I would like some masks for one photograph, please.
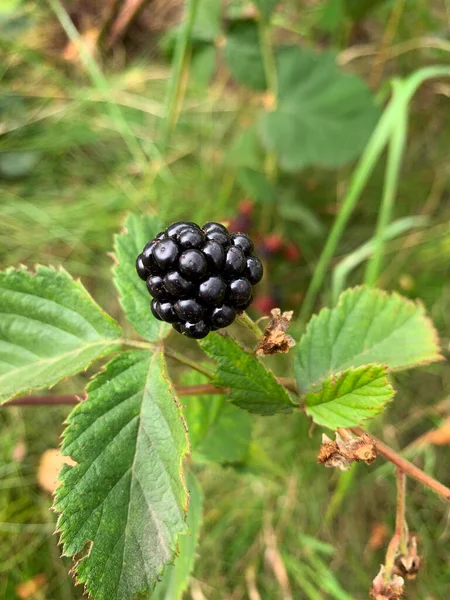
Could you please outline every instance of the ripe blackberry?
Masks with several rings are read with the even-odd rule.
[[[237,314],[249,307],[252,301],[252,287],[262,279],[263,267],[261,261],[252,254],[254,247],[252,240],[245,234],[238,232],[230,234],[224,225],[213,222],[205,223],[202,228],[192,222],[181,221],[172,224],[146,244],[142,252],[136,259],[136,269],[139,277],[146,281],[148,291],[152,297],[151,310],[156,319],[170,323],[177,332],[196,339],[204,338],[211,331],[232,325]]]

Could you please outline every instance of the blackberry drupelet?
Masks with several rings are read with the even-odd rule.
[[[193,222],[175,222],[147,243],[135,262],[138,277],[146,281],[148,291],[152,297],[151,310],[156,319],[170,323],[176,331],[194,339],[204,338],[211,331],[231,325],[238,314],[250,306],[252,299],[252,286],[258,283],[263,275],[263,267],[260,259],[253,255],[254,245],[249,236],[239,232],[231,233],[220,223],[208,222],[201,228]]]

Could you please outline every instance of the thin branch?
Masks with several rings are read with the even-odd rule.
[[[37,396],[33,396],[29,395],[15,398],[7,402],[3,405],[4,409],[10,406],[30,406],[53,405],[74,405],[85,399],[84,393],[79,395],[59,395]]]
[[[86,400],[87,396],[84,394],[75,395],[70,395],[24,396],[16,398],[4,404],[4,407],[15,406],[68,405],[75,405],[82,401]],[[196,385],[176,385],[175,388],[178,396],[209,395],[219,395],[227,392],[224,388],[217,387],[211,384],[200,384]]]
[[[406,500],[406,477],[405,472],[401,469],[397,467],[397,496],[396,525],[395,532],[390,542],[386,553],[384,578],[386,584],[390,580],[394,567],[396,558],[399,550],[406,554],[406,539],[407,527],[405,518]]]
[[[371,434],[369,434],[375,443],[378,453],[394,464],[398,468],[405,472],[409,476],[415,479],[447,500],[450,501],[450,488],[442,484],[432,477],[401,456],[391,448]],[[353,433],[360,435],[366,433],[362,428],[358,427],[350,428]]]
[[[165,356],[172,359],[201,373],[210,379],[213,379],[214,373],[210,370],[197,362],[193,361],[189,359],[185,356],[175,351],[176,350],[166,348],[164,351]]]

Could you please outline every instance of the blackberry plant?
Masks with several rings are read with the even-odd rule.
[[[301,410],[319,426],[337,432],[335,441],[325,435],[318,461],[327,466],[347,468],[355,461],[373,462],[379,453],[393,463],[399,472],[398,536],[393,539],[381,574],[374,581],[373,590],[403,585],[394,564],[417,565],[408,555],[417,551],[417,539],[408,537],[404,519],[405,475],[409,475],[449,500],[449,490],[361,428],[365,421],[381,413],[395,394],[388,372],[440,360],[437,336],[421,305],[398,296],[363,286],[345,291],[334,308],[325,308],[310,320],[305,332],[294,340],[286,332],[293,314],[275,310],[264,332],[242,310],[250,298],[251,289],[242,294],[239,282],[256,283],[263,273],[249,237],[228,233],[222,225],[208,222],[202,229],[191,223],[175,223],[162,232],[157,217],[128,217],[124,233],[116,237],[114,279],[125,314],[141,338],[124,340],[120,326],[100,309],[81,284],[63,270],[39,266],[34,273],[22,268],[0,273],[0,397],[10,405],[58,402],[58,396],[15,397],[24,392],[51,386],[105,356],[115,355],[87,386],[87,399],[81,403],[76,396],[63,438],[62,453],[71,456],[76,465],[63,467],[55,501],[63,553],[76,558],[75,576],[94,600],[131,600],[142,594],[173,600],[181,598],[191,573],[201,521],[202,493],[194,474],[196,461],[241,465],[249,454],[252,415],[292,414]],[[291,352],[294,357],[294,378],[279,378],[258,357],[279,352]],[[190,350],[181,354],[176,350],[177,334],[169,336],[170,325],[188,337],[196,337],[204,359],[194,359]],[[166,362],[168,358],[190,369],[184,378],[173,381]],[[241,311],[233,337],[225,328]],[[152,308],[156,319],[148,312],[149,292],[153,295]]]

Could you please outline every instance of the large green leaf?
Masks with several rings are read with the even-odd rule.
[[[181,600],[189,582],[189,578],[194,566],[196,549],[202,520],[202,505],[203,497],[201,488],[193,473],[189,471],[187,474],[187,483],[190,495],[189,506],[187,517],[187,524],[189,528],[189,535],[184,535],[180,536],[178,545],[179,551],[174,564],[167,567],[165,571],[162,579],[156,586],[154,591],[151,596],[151,600]]]
[[[232,402],[241,408],[253,413],[264,415],[270,415],[279,412],[290,412],[294,406],[284,387],[278,383],[271,371],[265,368],[263,364],[252,354],[243,350],[232,338],[222,336],[216,333],[212,333],[206,339],[199,341],[200,345],[210,358],[218,362],[213,383],[219,387],[229,388]]]
[[[258,27],[255,21],[247,19],[233,21],[229,26],[227,33],[225,52],[225,59],[233,77],[236,81],[250,88],[263,91],[266,87],[266,80],[263,62],[261,57]]]
[[[150,310],[150,297],[146,289],[145,282],[138,277],[135,266],[137,256],[142,250],[145,244],[156,236],[163,229],[157,217],[146,215],[139,216],[130,214],[124,224],[124,231],[115,237],[115,253],[118,263],[114,268],[114,281],[120,296],[120,303],[128,319],[139,334],[150,341],[155,341],[169,332],[170,326],[155,319]]]
[[[188,434],[194,461],[207,461],[218,462],[224,464],[242,462],[248,457],[251,434],[251,419],[248,413],[229,403],[224,396],[210,395],[186,396],[183,400],[183,412],[188,428]],[[183,383],[191,385],[204,383],[206,379],[202,374],[190,370],[183,378]]]
[[[309,392],[305,398],[306,411],[317,424],[334,429],[341,427],[351,427],[360,425],[363,421],[376,415],[383,410],[387,402],[393,398],[394,391],[387,378],[385,365],[367,365],[354,369],[349,369],[337,375],[333,375],[324,382],[319,392]]]
[[[5,400],[21,392],[53,385],[61,379],[86,369],[92,361],[117,349],[121,331],[119,327],[93,300],[79,281],[74,281],[66,271],[38,265],[35,275],[24,268],[16,271],[12,269],[0,273],[0,400]]]
[[[380,290],[362,287],[358,287],[346,291],[341,295],[337,306],[333,309],[326,308],[310,320],[305,334],[295,348],[295,373],[299,389],[304,391],[315,388],[331,375],[350,368],[372,363],[386,364],[389,369],[399,370],[435,361],[440,359],[437,335],[421,304],[410,301],[396,294],[388,294]]]
[[[88,385],[88,399],[73,410],[68,420],[69,425],[64,434],[62,453],[71,457],[78,464],[63,469],[61,476],[62,485],[57,489],[55,508],[60,514],[58,524],[65,555],[80,558],[75,568],[78,581],[85,584],[87,592],[96,600],[128,600],[151,590],[165,567],[175,556],[179,535],[186,533],[185,515],[188,502],[188,494],[183,481],[182,460],[188,451],[188,444],[181,411],[166,373],[162,351],[153,355],[143,352],[127,352],[118,356]]]
[[[289,47],[281,49],[278,53],[278,103],[275,111],[263,114],[260,124],[260,131],[262,142],[269,151],[276,153],[281,166],[287,170],[294,170],[313,165],[329,167],[338,167],[356,158],[364,147],[375,125],[379,115],[379,109],[375,106],[373,97],[369,89],[359,77],[342,73],[336,65],[334,55],[330,53],[317,53],[305,48]]]

